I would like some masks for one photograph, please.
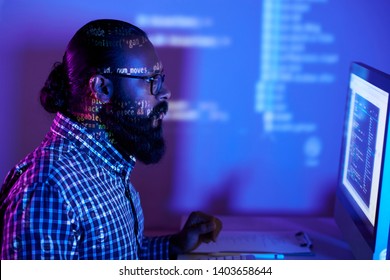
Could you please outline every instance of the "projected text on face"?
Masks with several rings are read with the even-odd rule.
[[[378,125],[379,108],[374,105],[359,95],[356,95],[353,114],[352,128],[350,150],[347,177],[349,181],[356,191],[360,196],[365,204],[369,207],[374,164],[375,154],[375,149]]]

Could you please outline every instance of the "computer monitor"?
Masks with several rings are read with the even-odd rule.
[[[335,209],[334,213],[335,219],[354,255],[358,259],[385,259],[389,233],[390,209],[390,147],[388,143],[389,108],[390,76],[365,64],[353,62],[350,69],[350,79],[345,118],[339,177],[339,183],[337,187]]]

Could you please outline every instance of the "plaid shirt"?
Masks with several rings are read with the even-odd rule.
[[[110,143],[97,140],[83,128],[61,114],[57,114],[50,131],[37,149],[10,171],[0,192],[1,259],[168,259],[169,237],[143,237],[144,220],[139,195],[130,182],[130,175],[135,163],[133,160],[125,160]]]

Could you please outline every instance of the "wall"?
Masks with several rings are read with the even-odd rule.
[[[390,19],[385,12],[390,10],[389,1],[315,0],[289,1],[252,0],[244,1],[181,1],[177,0],[157,1],[44,1],[2,0],[0,4],[0,76],[1,82],[0,123],[0,177],[4,178],[9,169],[39,144],[49,127],[53,117],[40,108],[38,94],[54,62],[61,59],[67,43],[76,30],[90,20],[98,18],[115,18],[131,22],[146,30],[157,48],[166,70],[167,84],[173,93],[165,130],[168,146],[167,154],[160,164],[153,166],[137,164],[132,181],[142,195],[147,228],[175,228],[182,214],[198,209],[217,214],[308,215],[331,215],[336,184],[343,114],[348,78],[349,62],[358,60],[390,73],[390,36],[386,27],[390,25]]]

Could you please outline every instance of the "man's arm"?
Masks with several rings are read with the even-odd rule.
[[[218,218],[209,215],[202,212],[197,211],[191,213],[182,229],[178,234],[172,235],[170,245],[170,258],[176,258],[180,254],[188,253],[192,251],[198,247],[202,243],[215,242],[222,228],[222,222]]]
[[[35,183],[28,186],[23,186],[23,180],[19,180],[13,187],[11,192],[4,202],[3,231],[3,239],[1,251],[1,259],[77,259],[76,251],[77,245],[76,236],[73,234],[66,207],[66,205],[55,187],[42,183]]]
[[[197,248],[202,243],[215,242],[219,233],[222,228],[222,224],[219,219],[201,212],[192,212],[186,222],[182,229],[179,233],[167,236],[157,237],[144,237],[143,244],[141,251],[141,259],[176,259],[178,255],[188,253]]]
[[[169,259],[170,255],[169,256],[170,242],[171,236],[163,236],[159,237],[144,237],[143,239],[142,246],[140,254],[140,258],[143,259],[149,259],[160,260]]]

